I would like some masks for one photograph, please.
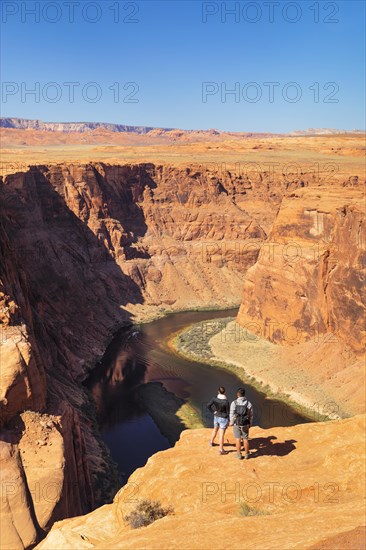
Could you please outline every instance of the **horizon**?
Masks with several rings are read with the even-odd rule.
[[[274,132],[264,131],[260,132],[252,130],[248,130],[232,131],[213,127],[209,128],[190,128],[153,126],[155,127],[144,124],[127,124],[124,122],[118,122],[95,120],[54,120],[34,119],[18,116],[1,116],[0,120],[13,119],[34,122],[41,122],[47,124],[97,124],[104,125],[125,126],[137,128],[150,128],[153,130],[163,130],[172,131],[177,130],[187,132],[205,132],[216,131],[220,133],[252,133],[275,134],[281,134],[285,135],[297,132],[308,132],[312,130],[316,131],[321,130],[326,130],[341,133],[343,132],[348,133],[358,132],[356,133],[366,133],[366,129],[354,128],[317,127],[301,128],[296,128],[287,132]],[[1,127],[8,129],[15,129],[13,128]]]
[[[2,43],[7,45],[7,53],[2,55],[2,72],[1,115],[6,118],[79,121],[122,120],[124,125],[193,130],[217,128],[224,132],[287,133],[306,128],[340,128],[348,131],[365,126],[364,31],[365,4],[354,0],[326,3],[307,0],[301,2],[175,2],[153,1],[103,3],[83,1],[68,12],[64,3],[10,2],[2,2]]]

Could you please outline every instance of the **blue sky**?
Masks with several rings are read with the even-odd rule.
[[[149,126],[191,128],[217,128],[222,130],[283,132],[311,127],[327,127],[348,129],[365,128],[365,30],[365,4],[362,0],[330,2],[298,1],[213,2],[187,1],[72,1],[9,2],[2,0],[2,115],[54,121],[103,121]],[[35,95],[26,92],[35,89]]]

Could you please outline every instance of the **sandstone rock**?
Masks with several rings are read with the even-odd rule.
[[[61,415],[53,418],[29,411],[22,414],[12,426],[4,430],[1,455],[2,473],[1,487],[2,493],[1,526],[2,547],[11,549],[26,548],[33,544],[59,519],[84,513],[93,507],[93,489],[89,473],[89,467],[85,460],[86,452],[80,430],[80,425],[75,412],[69,404],[63,402],[60,406]],[[47,424],[51,425],[52,429],[46,429]]]
[[[262,248],[257,262],[246,274],[241,307],[238,316],[238,323],[277,343],[294,344],[329,333],[358,353],[365,352],[365,296],[363,283],[364,273],[365,241],[363,237],[365,220],[362,192],[345,188],[331,188],[314,189],[308,188],[297,192],[284,200],[268,239]]]
[[[21,270],[17,270],[15,258],[7,232],[9,228],[7,223],[2,202],[0,200],[0,368],[0,428],[15,415],[25,409],[41,410],[45,407],[46,393],[46,380],[44,367],[35,337],[31,308],[26,277]],[[17,296],[17,304],[11,295]]]
[[[3,337],[6,333],[7,340],[0,347],[0,400],[0,426],[10,419],[16,414],[24,409],[31,408],[35,409],[44,407],[44,401],[37,401],[37,394],[40,396],[45,381],[42,379],[43,373],[39,376],[35,359],[32,355],[32,349],[24,333],[18,333],[19,336],[13,337],[14,330],[3,331]],[[38,391],[32,391],[33,384],[38,384]]]
[[[35,520],[33,511],[32,500],[29,496],[27,485],[22,466],[22,461],[17,446],[3,439],[0,444],[0,449],[1,468],[0,475],[1,481],[0,485],[1,499],[1,546],[10,550],[27,548],[35,544],[38,538],[38,526]]]
[[[335,537],[363,525],[365,488],[364,481],[364,448],[359,445],[365,426],[365,415],[346,420],[265,430],[256,427],[251,430],[252,455],[250,461],[236,461],[232,436],[230,432],[228,450],[233,451],[224,457],[218,455],[217,448],[207,449],[210,430],[197,430],[185,431],[174,448],[159,453],[150,458],[147,465],[134,473],[125,487],[116,495],[113,505],[104,507],[86,516],[63,521],[55,525],[48,536],[36,549],[42,550],[69,549],[88,547],[90,543],[95,548],[177,548],[197,549],[215,546],[223,535],[228,546],[241,547],[243,539],[247,548],[290,549],[311,547],[326,538]],[[131,530],[125,522],[126,515],[144,498],[160,500],[163,506],[172,505],[175,514],[157,521],[148,527]],[[240,511],[242,503],[265,515],[241,516]],[[348,469],[340,458],[346,450],[348,458]]]
[[[363,550],[365,548],[366,530],[366,526],[361,526],[363,527],[358,527],[349,531],[343,532],[338,535],[329,538],[321,541],[313,546],[310,547],[309,550],[332,550],[337,547],[342,548],[342,550],[350,550],[359,549]]]
[[[304,192],[314,181],[309,174],[293,178],[286,175],[273,181],[266,173],[251,177],[216,168],[166,166],[149,164],[119,166],[97,163],[88,165],[68,164],[31,167],[28,171],[9,175],[0,186],[0,274],[1,368],[1,425],[13,438],[10,470],[16,472],[19,480],[19,496],[6,498],[5,522],[10,544],[20,548],[33,544],[54,521],[67,516],[89,512],[93,506],[106,501],[115,488],[105,449],[94,433],[93,422],[87,412],[88,397],[79,384],[95,360],[101,356],[114,330],[124,324],[152,317],[163,312],[196,307],[232,306],[238,303],[244,278],[257,259],[259,252],[275,218],[283,196]],[[310,285],[311,296],[304,295],[304,284],[297,284],[295,276],[289,275],[283,290],[288,292],[288,281],[295,285],[292,316],[296,319],[305,311],[305,333],[314,317],[327,331],[340,316],[339,338],[346,342],[353,322],[356,334],[349,345],[356,353],[361,332],[358,260],[361,248],[356,237],[361,220],[357,203],[334,199],[335,209],[325,211],[310,192],[299,201],[308,212],[301,211],[300,220],[306,242],[334,236],[342,251],[347,251],[347,233],[352,234],[352,252],[338,261],[330,247],[321,257],[321,267],[299,273],[304,278],[315,274],[318,279]],[[57,498],[52,502],[35,502],[26,489],[30,482],[45,488],[50,481],[57,484]],[[22,526],[16,512],[20,493],[26,495],[23,511],[26,522]],[[30,411],[24,419],[24,434],[21,438],[13,425],[24,411]],[[293,237],[293,230],[284,223],[279,232],[282,238]],[[48,413],[36,430],[33,424],[39,413]],[[271,281],[266,280],[265,291],[270,296]],[[249,315],[259,307],[254,298]],[[50,456],[50,469],[41,468]],[[351,320],[344,307],[356,313]],[[357,189],[343,187],[344,194]],[[251,273],[263,263],[262,256]],[[342,291],[346,298],[343,306],[340,299]],[[354,289],[349,297],[346,287]],[[339,197],[338,188],[331,197]],[[313,198],[303,205],[306,196]]]

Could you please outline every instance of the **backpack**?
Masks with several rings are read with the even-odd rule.
[[[248,402],[245,404],[240,405],[235,402],[235,412],[234,416],[235,424],[238,426],[245,426],[249,425],[249,415]]]

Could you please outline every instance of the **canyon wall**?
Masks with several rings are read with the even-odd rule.
[[[57,519],[87,512],[110,498],[117,486],[106,450],[96,434],[95,417],[86,392],[80,385],[88,370],[102,354],[116,327],[156,316],[164,311],[200,307],[227,307],[238,304],[244,273],[256,260],[262,242],[277,212],[283,191],[289,186],[297,188],[301,182],[281,182],[272,189],[264,175],[255,186],[248,178],[225,173],[149,165],[129,166],[90,165],[76,166],[31,167],[28,172],[9,175],[0,186],[0,307],[1,327],[0,370],[1,381],[0,412],[2,470],[2,541],[7,548],[31,547]]]
[[[103,352],[114,331],[120,326],[153,318],[165,312],[200,307],[229,307],[239,304],[243,282],[247,279],[240,316],[243,321],[256,319],[262,287],[253,296],[249,290],[255,272],[263,262],[263,246],[285,195],[292,204],[301,204],[313,192],[306,190],[309,186],[321,193],[320,184],[314,182],[314,176],[304,174],[292,180],[283,175],[274,181],[269,173],[260,173],[254,178],[207,166],[175,167],[149,164],[113,166],[103,164],[61,165],[35,166],[24,172],[8,175],[0,187],[0,242],[1,390],[0,411],[2,471],[2,536],[7,548],[24,548],[32,545],[43,536],[55,520],[88,512],[109,498],[116,489],[117,482],[105,448],[97,434],[93,409],[81,382]],[[328,284],[325,299],[315,284],[309,286],[310,298],[323,315],[305,312],[306,328],[315,320],[327,327],[341,306],[339,284]],[[338,226],[334,221],[331,229],[343,251],[347,246],[347,232],[355,232],[361,219],[355,205],[347,203],[346,215],[339,212]],[[300,216],[307,232],[314,226],[316,199],[305,205],[308,213]],[[340,277],[346,278],[343,288],[353,285],[358,289],[357,273],[349,272],[345,253]],[[329,251],[321,265],[329,280],[334,276],[333,257]],[[284,220],[275,239],[292,235]],[[349,330],[350,323],[346,315],[341,327],[341,335]],[[358,258],[358,244],[351,254]],[[358,332],[354,338],[356,349],[359,336]],[[352,323],[361,331],[356,318]],[[300,318],[302,310],[293,309]]]
[[[149,312],[155,316],[160,310],[202,307],[228,307],[238,304],[242,280],[247,268],[254,263],[278,209],[285,183],[270,186],[265,178],[254,185],[248,178],[224,172],[147,165],[133,166],[109,166],[105,165],[71,166],[35,167],[26,176],[20,175],[7,178],[5,188],[8,192],[17,186],[17,178],[26,178],[27,186],[39,189],[37,200],[43,197],[45,208],[61,210],[61,217],[54,214],[52,232],[61,236],[63,226],[70,235],[66,249],[73,256],[71,269],[76,269],[82,259],[88,263],[99,264],[95,285],[111,285],[115,287],[113,303],[119,302],[138,318],[145,319]],[[40,235],[32,245],[32,253],[38,255],[41,263],[46,255],[42,249],[45,239]],[[59,301],[70,293],[70,284],[58,294]],[[28,246],[22,242],[22,252],[29,256]],[[286,184],[300,187],[300,181]],[[34,277],[40,285],[40,271]],[[87,301],[89,308],[94,299],[90,296]],[[75,319],[75,311],[70,310],[69,316]],[[84,231],[84,242],[77,236]],[[64,245],[58,255],[66,252]],[[66,257],[61,261],[66,267]],[[98,289],[93,295],[100,296]],[[23,242],[24,235],[18,235]],[[87,280],[87,293],[90,286]]]
[[[364,353],[365,349],[365,289],[364,285],[366,252],[365,237],[365,216],[363,188],[356,185],[302,189],[290,194],[284,199],[273,226],[255,264],[246,273],[243,290],[242,302],[237,321],[244,327],[276,343],[289,344],[298,344],[305,341],[319,341],[328,334],[328,341],[339,342],[356,354]]]

